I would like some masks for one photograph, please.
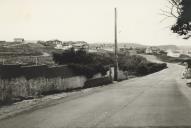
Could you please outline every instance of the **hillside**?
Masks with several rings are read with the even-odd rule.
[[[121,47],[125,47],[123,46],[130,48],[130,47],[135,48],[144,48],[148,47],[148,46],[140,44],[134,43],[119,43],[118,46]]]
[[[12,43],[8,43],[2,46],[0,46],[0,52],[1,50],[0,55],[3,56],[19,56],[17,55],[22,56],[22,55],[24,56],[29,55],[33,56],[37,56],[42,55],[43,51],[42,50],[43,48],[44,47],[38,44],[24,44]]]
[[[160,45],[158,46],[154,46],[157,47],[160,49],[165,50],[171,49],[172,50],[178,50],[179,48],[175,45]]]
[[[130,47],[135,48],[145,48],[149,46],[134,43],[118,43],[118,47],[121,48],[119,47],[123,47],[132,48]],[[91,43],[89,44],[90,48],[100,47],[109,48],[110,48],[114,47],[114,43]]]
[[[178,45],[179,49],[184,50],[191,50],[191,46],[189,45],[185,45],[187,46],[179,46]]]

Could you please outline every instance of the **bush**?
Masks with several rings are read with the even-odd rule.
[[[100,73],[103,75],[105,75],[109,69],[105,67],[108,65],[113,65],[114,61],[114,53],[98,54],[87,53],[83,51],[75,51],[72,49],[68,51],[63,52],[65,53],[59,54],[57,53],[53,54],[53,58],[56,63],[61,64],[68,64],[71,69],[78,75],[83,75],[89,78],[93,77],[94,74]],[[131,74],[134,74],[139,76],[141,75],[145,75],[159,71],[165,68],[165,66],[164,64],[160,64],[152,63],[146,60],[146,58],[137,55],[129,56],[123,54],[119,54],[118,57],[119,70],[127,71]]]
[[[143,65],[149,61],[145,60],[147,59],[141,56],[136,55],[130,56],[125,56],[121,55],[120,57],[119,55],[119,68],[124,71],[134,72],[138,70],[137,69],[139,65]]]
[[[165,63],[160,64],[156,63],[151,63],[147,65],[148,69],[148,73],[152,73],[157,72],[163,69],[167,68],[167,64]]]
[[[162,61],[170,63],[177,63],[181,62],[187,58],[175,57],[171,57],[164,55],[156,55],[157,58]]]
[[[106,75],[107,71],[109,70],[106,66],[113,63],[113,60],[109,57],[107,56],[90,53],[88,53],[84,51],[74,51],[74,49],[70,49],[70,50],[64,52],[60,54],[61,53],[54,53],[53,55],[53,59],[56,63],[61,64],[65,64],[69,65],[70,68],[78,75],[83,75],[89,78],[94,77],[92,76],[98,73],[101,73],[102,75]]]
[[[86,81],[84,87],[85,88],[95,87],[105,85],[112,83],[112,80],[108,77],[102,77],[104,78],[99,78]]]
[[[69,64],[69,69],[70,67],[73,71],[74,73],[75,71],[76,75],[83,75],[87,77],[87,78],[91,78],[96,74],[101,73],[103,76],[106,75],[107,71],[109,70],[108,68],[101,65],[88,65],[74,64]]]
[[[137,68],[137,72],[136,70],[137,75],[147,75],[149,71],[148,72],[148,67],[145,65],[139,65]]]
[[[152,63],[148,61],[144,57],[135,55],[131,56],[125,56],[121,55],[119,58],[119,68],[124,71],[128,71],[129,73],[134,74],[138,76],[141,76],[153,73],[161,70],[167,67],[167,65],[165,63],[161,64],[156,63]]]
[[[76,51],[73,49],[69,49],[71,50],[68,50],[60,54],[61,53],[53,53],[53,59],[56,63],[61,64],[68,64],[73,63],[84,64],[88,64],[93,62],[93,58],[91,54],[89,54],[84,51]]]

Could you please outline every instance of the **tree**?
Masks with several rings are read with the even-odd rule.
[[[180,3],[181,8],[181,12],[178,18],[177,19],[177,20],[176,24],[171,27],[171,29],[173,32],[178,34],[182,36],[183,35],[184,35],[184,39],[187,39],[191,37],[191,32],[190,34],[191,30],[191,1],[189,0],[182,0]]]
[[[180,6],[181,0],[167,0],[170,6],[166,6],[166,10],[161,10],[163,16],[164,14],[166,17],[165,18],[171,17],[176,18],[178,18],[181,13],[181,7]]]
[[[167,17],[165,18],[172,17],[176,18],[176,22],[175,24],[171,26],[171,30],[175,33],[176,33],[181,36],[184,36],[183,39],[189,39],[191,36],[191,0],[168,0],[169,4],[170,2],[170,7],[167,7],[168,10],[161,10],[163,15],[164,15]]]

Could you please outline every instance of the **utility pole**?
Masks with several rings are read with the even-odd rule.
[[[37,67],[38,64],[38,57],[35,57],[35,63]]]
[[[115,41],[114,39],[115,45],[115,58],[114,71],[114,81],[117,81],[118,79],[118,52],[117,39],[117,9],[116,8],[114,9],[115,13],[115,17],[114,15],[115,19],[114,18],[115,22],[115,31],[114,29],[115,35]]]
[[[3,66],[5,63],[5,59],[3,59],[2,62]]]

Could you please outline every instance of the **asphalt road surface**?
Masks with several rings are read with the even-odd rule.
[[[129,80],[114,84],[109,86],[101,87],[100,86],[100,90],[88,95],[80,96],[76,98],[66,99],[59,100],[57,104],[45,106],[39,109],[34,110],[0,121],[0,128],[62,128],[97,127],[126,128],[124,127],[132,128],[140,128],[144,127],[145,128],[149,127],[164,128],[170,127],[175,128],[187,128],[191,127],[191,107],[189,99],[180,91],[178,81],[177,83],[177,78],[181,77],[181,73],[184,67],[176,64],[168,64],[168,68],[159,72],[143,77]]]

